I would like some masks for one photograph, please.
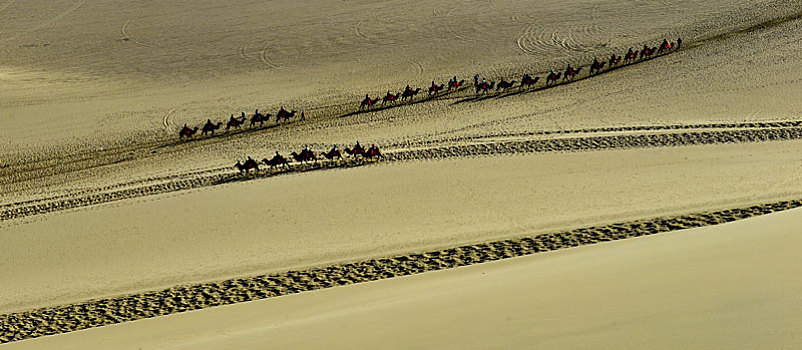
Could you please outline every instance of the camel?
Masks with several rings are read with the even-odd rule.
[[[282,164],[285,168],[288,167],[288,163],[285,157],[281,156],[277,152],[275,156],[273,156],[269,161],[266,157],[261,161],[263,162],[271,168],[269,169],[276,168]]]
[[[303,150],[300,154],[292,151],[291,156],[297,161],[303,163],[309,161],[317,161],[317,158],[314,152],[310,150]]]
[[[251,118],[250,121],[250,127],[254,127],[255,123],[259,123],[259,127],[262,127],[264,122],[268,121],[271,115],[272,114],[263,114],[265,115],[260,114],[257,110]]]
[[[326,153],[323,153],[323,156],[330,160],[332,160],[336,158],[338,159],[342,159],[343,158],[341,152],[338,150],[332,149],[332,150]]]
[[[635,61],[637,56],[638,56],[639,51],[637,50],[633,52],[629,52],[625,55],[624,62],[625,64],[630,62],[630,61],[634,62]]]
[[[359,145],[359,143],[357,143],[354,148],[353,150],[347,147],[345,148],[345,152],[350,155],[354,157],[358,155],[363,156],[365,155],[365,150],[363,146]]]
[[[613,54],[608,62],[609,67],[611,67],[619,63],[621,59],[621,57],[614,54]]]
[[[534,85],[539,81],[540,77],[536,77],[532,78],[529,74],[525,74],[522,79],[521,83],[519,86],[519,90],[525,87],[529,88]]]
[[[418,94],[421,90],[421,88],[416,88],[418,89],[409,89],[405,90],[402,94],[402,101],[408,99],[406,98],[413,99],[416,94]]]
[[[244,164],[239,161],[234,165],[241,173],[243,172],[247,175],[251,169],[254,169],[256,173],[257,171],[258,173],[258,163],[254,160],[249,157],[245,162]]]
[[[484,93],[489,93],[487,92],[495,87],[495,82],[489,82],[491,83],[485,82],[480,82],[480,83],[476,85],[476,92],[477,94]]]
[[[505,91],[509,88],[513,87],[516,81],[515,80],[508,82],[506,81],[502,78],[500,82],[498,84],[496,88],[497,92],[499,90]]]
[[[232,114],[229,121],[227,122],[226,131],[230,131],[228,130],[233,127],[233,128],[238,129],[244,124],[246,118],[244,115],[239,118],[237,118],[233,117],[233,114]]]
[[[207,120],[207,123],[203,126],[202,131],[202,135],[207,135],[205,134],[210,133],[212,135],[214,135],[215,130],[219,129],[223,123],[219,122],[215,124],[213,123],[209,120]]]
[[[360,109],[370,108],[372,106],[376,104],[379,100],[379,98],[373,99],[369,99],[371,98],[367,97],[361,102],[360,107]]]
[[[185,135],[188,139],[189,138],[197,132],[199,128],[197,126],[193,129],[185,125],[179,132],[179,138],[182,139]]]
[[[593,75],[594,71],[597,73],[600,73],[603,68],[606,64],[606,62],[600,62],[597,60],[595,60],[590,67],[589,74],[589,75]]]
[[[550,82],[554,82],[556,84],[561,76],[562,74],[562,72],[558,72],[560,73],[550,73],[547,77],[546,81],[546,85],[549,85]]]
[[[575,68],[568,70],[568,69],[564,72],[563,79],[564,80],[572,80],[577,76],[578,76],[581,71],[584,67],[578,67],[580,68]]]
[[[448,90],[454,89],[458,89],[464,85],[465,81],[465,80],[456,81],[454,80],[450,80],[448,84]]]
[[[398,93],[394,95],[388,92],[386,96],[382,99],[382,105],[384,105],[388,102],[393,103],[395,103],[401,95],[401,93]]]
[[[281,109],[277,112],[276,117],[276,123],[279,123],[279,120],[283,118],[285,122],[289,121],[292,117],[294,117],[297,112],[293,110],[289,112],[284,109]]]
[[[362,155],[366,158],[369,159],[376,157],[381,158],[385,158],[383,154],[382,154],[377,146],[373,145]]]
[[[438,85],[432,85],[428,90],[428,94],[430,95],[434,94],[435,96],[444,88],[444,84],[440,84]]]

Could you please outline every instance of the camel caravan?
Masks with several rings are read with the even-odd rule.
[[[609,70],[621,64],[630,64],[675,50],[679,50],[683,41],[679,37],[676,42],[669,42],[666,38],[657,47],[651,47],[646,43],[640,51],[630,48],[622,57],[613,53],[607,61],[600,61],[597,57],[589,66],[587,77],[599,74],[605,69]],[[474,89],[477,96],[488,95],[494,92],[503,93],[517,86],[517,90],[530,89],[537,85],[542,77],[523,74],[520,81],[512,80],[508,81],[502,76],[498,82],[488,81],[477,74],[474,77]],[[403,91],[394,93],[388,89],[385,96],[373,98],[368,93],[358,106],[360,111],[367,111],[375,108],[379,105],[386,106],[404,102],[413,102],[416,96],[421,92],[423,88],[414,88],[407,85]],[[553,68],[545,77],[544,87],[570,82],[578,78],[584,67],[575,67],[569,64],[564,71],[556,72]],[[465,86],[465,80],[459,80],[455,75],[446,83],[437,84],[436,81],[432,81],[425,98],[434,98],[443,93],[462,90]],[[202,135],[212,135],[223,126],[223,122],[214,123],[209,118],[203,126],[192,128],[185,124],[179,132],[179,139],[185,138],[189,139],[200,130]],[[225,131],[238,130],[244,126],[249,119],[243,111],[240,117],[236,117],[232,114],[225,124]],[[264,123],[270,121],[271,113],[261,114],[258,108],[249,120],[249,128],[263,127]],[[288,111],[282,106],[275,116],[275,123],[288,122],[297,114],[296,110]],[[305,112],[301,111],[300,120],[305,120]]]
[[[238,160],[234,167],[247,176],[252,169],[255,173],[259,171],[259,164],[263,163],[271,169],[277,169],[281,167],[289,168],[289,161],[277,151],[271,159],[265,158],[259,163],[249,156],[244,162]],[[357,141],[353,149],[347,147],[344,149],[345,153],[357,159],[367,160],[385,158],[378,147],[374,145],[366,148]],[[317,154],[307,147],[299,152],[292,152],[290,156],[296,162],[301,164],[318,162]],[[344,159],[340,150],[334,145],[332,149],[322,154],[322,156],[331,161],[340,160]]]
[[[512,80],[508,81],[502,77],[498,82],[488,81],[477,74],[474,78],[475,95],[485,95],[494,92],[504,92],[517,86],[519,90],[533,88],[542,78],[524,73],[520,81]],[[377,106],[381,99],[381,106],[414,99],[415,95],[420,92],[422,88],[413,88],[407,85],[403,91],[394,93],[388,89],[385,96],[373,98],[368,93],[359,105],[359,110],[367,110]],[[650,58],[655,54],[664,54],[671,50],[679,49],[683,39],[679,38],[676,42],[670,42],[666,39],[657,47],[644,46],[641,50],[634,50],[630,48],[624,56],[624,64],[627,64]],[[584,68],[568,65],[564,71],[556,72],[552,69],[545,77],[545,87],[562,82],[569,82],[577,78]],[[428,97],[437,97],[440,93],[463,89],[466,80],[459,80],[455,76],[446,83],[437,84],[434,80],[428,88]],[[612,54],[609,60],[601,61],[597,58],[590,64],[588,76],[601,73],[606,66],[608,70],[621,63],[622,56]]]
[[[249,121],[249,128],[259,127],[263,127],[265,122],[269,122],[272,114],[268,113],[264,114],[260,113],[257,108],[249,120],[244,112],[237,118],[232,113],[229,119],[225,124],[225,131],[235,130],[239,130]],[[190,138],[200,129],[202,135],[214,135],[215,131],[221,128],[224,123],[220,122],[215,123],[208,119],[202,127],[196,127],[192,128],[185,124],[179,133],[179,138],[182,139],[185,137]],[[275,116],[275,123],[278,124],[281,122],[289,122],[298,112],[294,110],[288,111],[282,106]],[[305,121],[305,111],[301,111],[300,119]]]

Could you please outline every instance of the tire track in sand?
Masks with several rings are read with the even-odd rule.
[[[87,0],[78,0],[75,4],[66,10],[52,18],[48,20],[43,22],[28,31],[35,31],[40,30],[46,28],[50,28],[54,27],[59,20],[73,12],[82,6]]]
[[[802,127],[790,127],[703,131],[689,131],[658,133],[612,135],[557,138],[546,139],[538,138],[496,141],[426,147],[388,149],[384,159],[376,161],[367,161],[351,158],[338,162],[321,162],[313,165],[295,164],[283,170],[265,171],[246,178],[234,171],[232,167],[222,166],[202,175],[192,176],[181,174],[175,175],[176,180],[157,183],[150,183],[108,192],[99,192],[67,198],[44,198],[33,203],[29,202],[14,203],[0,206],[0,221],[4,221],[58,211],[147,196],[211,186],[255,178],[262,178],[310,171],[361,166],[375,163],[483,156],[524,153],[573,152],[641,148],[743,143],[802,139]]]
[[[180,285],[171,288],[88,301],[73,304],[0,315],[0,343],[6,343],[166,315],[334,287],[453,268],[581,246],[658,234],[679,230],[715,225],[800,207],[802,200],[788,200],[730,209],[607,224],[541,234],[528,233],[521,237],[462,246],[446,249],[315,267],[272,274],[235,278],[221,281]]]
[[[273,62],[269,57],[268,52],[270,48],[271,47],[265,47],[260,51],[260,55],[259,58],[262,63],[272,68],[277,69],[281,68],[281,66]]]
[[[127,29],[131,21],[132,20],[126,20],[122,26],[121,31],[121,32],[123,36],[122,40],[126,41],[130,41],[142,46],[153,46],[153,44],[151,44],[139,41],[135,39],[128,33]]]

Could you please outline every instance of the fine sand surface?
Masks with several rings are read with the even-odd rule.
[[[0,311],[13,311],[75,302],[94,297],[167,287],[176,284],[279,271],[295,268],[414,252],[587,225],[716,209],[726,209],[784,199],[802,198],[802,141],[771,143],[564,154],[550,154],[435,161],[302,174],[258,180],[117,203],[22,220],[0,228],[2,264],[0,294]]]
[[[44,1],[0,0],[0,325],[20,327],[0,329],[0,343],[232,303],[400,275],[380,268],[385,258],[465,247],[471,264],[572,246],[714,224],[797,207],[802,196],[802,4],[795,0],[722,0],[362,1],[212,0],[153,2],[64,0]],[[278,346],[294,337],[322,347],[333,333],[362,332],[336,340],[339,347],[388,347],[393,327],[407,334],[399,345],[435,347],[461,341],[477,347],[575,346],[676,347],[781,347],[795,340],[784,331],[801,326],[786,317],[800,305],[787,297],[799,289],[793,257],[796,238],[780,228],[799,217],[799,210],[740,223],[576,249],[463,269],[328,290],[135,323],[131,327],[199,316],[168,337],[169,327],[148,346],[223,347],[249,347],[267,336]],[[307,146],[318,152],[356,142],[379,145],[386,157],[369,161],[352,158],[239,175],[231,165],[249,155],[259,160],[278,151],[286,155]],[[256,110],[273,113],[281,106],[307,112],[305,117],[181,140],[177,131]],[[456,76],[469,82],[477,72],[489,80],[519,80],[524,72],[542,78],[535,88],[476,96],[471,87],[428,98],[425,88]],[[682,36],[683,48],[587,77],[591,61]],[[360,112],[356,107],[367,92],[375,98],[408,85],[425,90],[414,101]],[[546,246],[474,255],[477,246],[544,236]],[[546,88],[543,79],[548,69],[564,70],[567,64],[585,67],[578,80]],[[256,294],[227,282],[258,280],[267,273],[285,278]],[[308,269],[348,265],[346,277],[309,282]],[[458,266],[448,254],[404,270],[421,272]],[[233,309],[228,325],[206,323],[204,316]],[[73,334],[41,340],[66,349]],[[318,329],[322,338],[311,338],[307,329]],[[594,234],[574,229],[596,225]],[[552,239],[558,231],[574,238]],[[120,342],[142,333],[133,329]],[[125,324],[96,331],[127,329]]]
[[[240,349],[453,348],[467,349],[552,348],[628,348],[695,348],[718,349],[747,348],[793,348],[802,342],[802,322],[798,316],[802,309],[802,284],[797,277],[802,271],[799,255],[802,251],[802,208],[726,224],[546,253],[460,268],[324,290],[162,317],[15,343],[8,349],[211,349],[234,348]]]

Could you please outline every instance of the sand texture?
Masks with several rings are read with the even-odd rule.
[[[778,268],[778,259],[794,255],[796,239],[776,230],[797,218],[802,197],[802,4],[798,0],[510,1],[435,0],[423,2],[250,0],[173,2],[0,0],[0,342],[23,347],[105,347],[95,336],[125,340],[153,324],[197,317],[196,321],[170,328],[181,341],[141,343],[143,348],[249,348],[270,337],[276,347],[292,348],[291,337],[309,327],[329,336],[342,323],[363,327],[369,338],[346,332],[330,344],[336,348],[449,347],[637,347],[792,347],[794,325],[779,309],[798,307],[785,293],[794,290],[796,262]],[[589,73],[592,60],[659,45],[664,38],[683,45]],[[382,157],[323,159],[323,152],[357,143],[380,146]],[[453,302],[439,293],[470,272],[499,272],[495,293],[486,283],[460,282]],[[365,326],[364,321],[382,319],[344,304],[349,300],[383,298],[380,303],[394,319]],[[743,256],[754,268],[715,286],[679,276],[705,276],[711,265],[734,276]],[[272,157],[277,151],[290,159],[289,165],[240,174],[234,163]],[[659,303],[673,295],[691,296],[703,284],[713,296],[678,304],[677,312]],[[283,324],[262,308],[312,313],[336,308]],[[244,322],[218,326],[234,336],[220,337],[209,320],[223,312]],[[518,303],[530,313],[503,320],[492,311]],[[477,91],[473,75],[490,82],[517,81],[513,87]],[[575,78],[546,82],[550,69],[562,73],[571,65],[582,69]],[[382,96],[401,92],[406,85],[421,91],[411,98],[381,102]],[[305,164],[288,156],[308,146],[320,159]],[[457,89],[429,90],[455,76],[466,82]],[[654,332],[662,327],[689,336],[686,343]],[[261,321],[279,323],[280,337],[254,325]],[[629,260],[650,255],[663,256],[667,265]],[[559,314],[560,294],[577,301]],[[634,288],[627,280],[649,280],[655,288]],[[524,285],[533,301],[506,291]],[[721,342],[703,338],[706,329],[730,339]],[[541,79],[531,86],[519,86],[525,73]],[[493,326],[474,333],[476,315]],[[226,126],[229,117],[243,114],[243,125]],[[755,330],[753,343],[743,337],[745,324]],[[631,319],[613,312],[627,304]],[[387,336],[397,328],[411,341]],[[761,241],[758,221],[770,229]],[[360,106],[367,93],[377,105]],[[179,137],[184,125],[197,133]],[[705,245],[683,237],[704,236]],[[297,114],[277,118],[282,108]],[[777,268],[761,277],[757,268]],[[759,294],[783,296],[766,302]],[[458,301],[476,305],[459,311]],[[309,337],[309,348],[325,343]],[[641,291],[631,295],[615,284]],[[633,343],[620,341],[628,329]],[[267,120],[253,120],[257,108]],[[218,129],[200,130],[208,121]],[[607,273],[588,266],[608,266]]]
[[[1,316],[0,321],[4,333],[0,339],[2,343],[74,331],[124,322],[217,306],[268,298],[314,290],[476,264],[579,246],[643,236],[684,229],[714,225],[802,206],[802,201],[787,201],[724,211],[612,224],[541,235],[519,239],[513,239],[459,247],[445,250],[337,265],[286,273],[223,281],[217,283],[182,286],[160,291],[99,300],[56,308],[49,308]]]

